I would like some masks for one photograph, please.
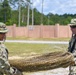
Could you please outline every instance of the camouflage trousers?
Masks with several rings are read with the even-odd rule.
[[[76,75],[76,61],[76,57],[74,58],[75,64],[75,65],[69,66],[69,75]]]

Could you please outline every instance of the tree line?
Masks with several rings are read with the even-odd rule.
[[[19,0],[4,0],[0,2],[0,22],[3,22],[7,24],[8,25],[16,24],[18,27],[19,19]],[[71,19],[76,17],[76,14],[65,14],[61,15],[57,14],[49,13],[46,15],[45,15],[41,13],[35,8],[33,9],[34,13],[34,23],[32,24],[37,25],[42,25],[40,24],[47,25],[56,25],[54,24],[59,23],[61,25],[65,25],[69,24]],[[27,4],[23,4],[24,2],[21,4],[21,12],[20,10],[21,13],[20,18],[21,16],[20,21],[20,25],[22,26],[26,26],[27,24],[28,14],[27,10],[28,12],[28,4],[26,3]],[[31,26],[32,23],[32,9],[30,5],[29,23]],[[31,1],[29,0],[28,0],[29,2]],[[15,8],[17,9],[14,9]]]

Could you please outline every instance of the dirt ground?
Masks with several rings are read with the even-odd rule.
[[[25,75],[68,75],[69,71],[69,67],[65,68],[60,68],[51,70],[45,71],[33,72],[28,72],[30,73],[26,72],[23,74]]]

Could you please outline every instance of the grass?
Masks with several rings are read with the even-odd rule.
[[[51,44],[33,44],[19,43],[5,43],[5,44],[9,51],[9,56],[23,56],[24,57],[28,55],[39,54],[52,52],[57,51],[63,51],[67,50],[68,45],[63,45],[53,44],[55,45]]]
[[[37,40],[50,41],[69,41],[71,39],[69,38],[31,38],[21,37],[17,37],[11,38],[13,37],[7,37],[7,40]]]

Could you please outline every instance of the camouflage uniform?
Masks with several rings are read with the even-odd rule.
[[[75,64],[76,64],[76,34],[72,34],[72,37],[69,43],[68,51],[72,53],[74,57]],[[72,65],[73,66],[69,66],[69,75],[76,75],[76,65]],[[72,19],[71,22],[70,26],[76,26],[76,19]]]
[[[4,45],[4,41],[0,41],[0,75],[5,75],[3,74],[8,75],[23,75],[22,72],[21,72],[14,67],[10,67],[10,65],[8,61],[8,51],[6,47]],[[6,33],[8,31],[4,23],[0,23],[0,33]]]
[[[76,75],[76,66],[74,65],[70,66],[69,67],[69,73],[70,71],[69,75]],[[70,50],[76,38],[76,35],[73,35],[69,43],[68,51],[70,52]],[[75,64],[76,62],[76,42],[75,45],[74,49],[72,53],[74,56]]]

